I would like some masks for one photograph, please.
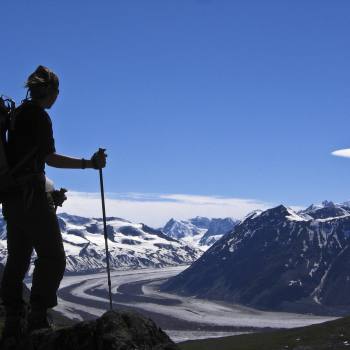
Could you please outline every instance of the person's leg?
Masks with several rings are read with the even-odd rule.
[[[25,234],[21,226],[12,220],[8,220],[7,223],[7,244],[8,254],[1,285],[1,294],[4,305],[14,306],[23,304],[23,280],[29,267],[32,251],[32,243]]]
[[[52,207],[49,207],[46,201],[46,206],[41,206],[40,213],[32,223],[31,229],[34,248],[37,254],[33,276],[30,300],[31,310],[29,317],[30,329],[45,327],[46,323],[46,312],[47,308],[51,308],[57,305],[57,292],[64,273],[66,263],[63,242],[56,214]],[[38,205],[40,208],[40,201]]]
[[[5,323],[2,336],[2,339],[12,337],[19,338],[25,331],[25,315],[26,311],[25,304],[23,300],[23,280],[29,267],[32,251],[32,244],[29,238],[25,233],[21,225],[21,218],[19,215],[16,220],[11,214],[7,221],[7,241],[8,255],[1,284],[1,295],[5,308]]]
[[[57,296],[56,294],[63,276],[65,268],[65,255],[61,233],[59,227],[57,218],[55,214],[46,214],[38,225],[35,239],[33,243],[37,256],[34,269],[31,293],[31,302],[36,303],[40,303],[49,308],[53,307],[57,305]]]

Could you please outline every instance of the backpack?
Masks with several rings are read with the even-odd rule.
[[[11,115],[13,115],[15,109],[15,105],[14,101],[1,95],[0,100],[0,191],[4,191],[12,182],[10,174],[10,171],[7,159],[6,152],[7,136],[7,132],[10,126],[11,122]]]
[[[15,114],[16,108],[15,103],[12,99],[5,97],[1,95],[0,98],[0,204],[5,194],[9,192],[18,186],[24,179],[16,178],[16,172],[21,169],[32,156],[34,156],[37,150],[37,146],[32,150],[25,156],[11,169],[9,165],[6,150],[7,152],[7,140],[8,132],[10,128],[14,128]]]

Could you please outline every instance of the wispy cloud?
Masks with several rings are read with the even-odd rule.
[[[273,206],[273,203],[268,203],[253,199],[231,198],[227,197],[178,194],[121,193],[106,193],[106,211],[108,216],[116,216],[136,222],[142,222],[155,227],[163,226],[169,218],[184,219],[197,216],[216,217],[231,217],[239,219],[242,218],[250,212],[257,209],[266,209]],[[66,212],[77,215],[96,217],[101,217],[101,202],[99,193],[67,192],[68,199],[64,204],[63,208],[59,208],[59,212]]]
[[[333,151],[331,154],[335,156],[341,157],[350,158],[350,149],[341,149],[339,150]]]

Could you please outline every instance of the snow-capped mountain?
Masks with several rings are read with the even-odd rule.
[[[233,230],[234,226],[239,222],[237,221],[236,221],[231,218],[225,218],[221,219],[213,218],[210,222],[208,229],[199,242],[200,246],[210,246],[216,242],[218,240],[224,235],[229,232]]]
[[[126,220],[109,216],[107,220],[108,246],[109,245],[111,267],[155,267],[172,266],[182,264],[189,264],[198,258],[203,253],[198,249],[194,248],[163,234],[161,231],[153,229],[143,224],[136,224]],[[59,223],[61,228],[67,259],[67,264],[66,271],[74,272],[96,271],[105,267],[105,248],[102,219],[89,218],[71,215],[63,213],[58,215]],[[6,234],[3,234],[0,241],[0,262],[6,261]],[[0,231],[4,221],[0,217]]]
[[[1,214],[1,211],[0,213],[0,240],[5,239],[6,239],[6,225],[4,220]]]
[[[0,210],[0,266],[2,261],[2,263],[6,260],[7,252],[6,233],[6,224],[3,218],[2,213]]]
[[[183,239],[187,237],[193,237],[202,234],[208,230],[211,221],[207,218],[195,217],[197,218],[186,220],[176,220],[173,218],[168,221],[162,230],[167,236],[177,239]]]
[[[349,205],[345,204],[334,204],[333,202],[329,201],[325,201],[320,205],[312,205],[308,207],[308,208],[304,210],[299,212],[299,215],[301,215],[306,218],[321,219],[335,217],[333,218],[342,216],[347,215],[350,213],[350,209]]]
[[[225,234],[233,229],[233,228],[238,222],[230,218],[218,219],[211,219],[203,217],[197,217],[187,220],[177,220],[173,219],[169,220],[162,230],[167,236],[177,239],[204,250],[208,249],[208,248]]]
[[[222,300],[267,309],[307,312],[326,312],[339,314],[350,311],[350,208],[345,205],[338,205],[325,201],[321,206],[311,206],[305,210],[296,212],[282,205],[262,212],[256,212],[248,216],[229,233],[217,242],[186,270],[169,280],[162,286],[162,290],[205,298]]]

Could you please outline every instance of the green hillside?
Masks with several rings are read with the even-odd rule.
[[[184,342],[179,344],[181,349],[186,350],[283,350],[287,349],[302,350],[346,349],[350,349],[350,316],[333,321],[326,322],[321,324],[287,330],[283,330],[271,332],[250,334],[220,338]]]

